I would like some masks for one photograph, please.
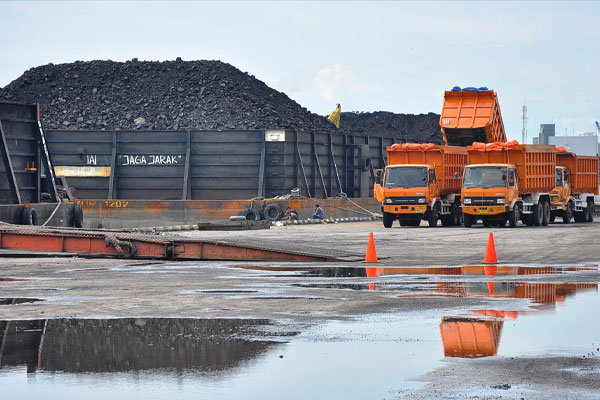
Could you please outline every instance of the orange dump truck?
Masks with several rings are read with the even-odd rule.
[[[556,147],[549,145],[521,145],[515,141],[505,143],[475,143],[467,148],[470,163],[465,169],[461,194],[462,207],[465,227],[470,227],[480,219],[485,226],[504,226],[508,220],[511,227],[516,227],[519,219],[529,226],[547,225],[551,218],[550,193],[555,187]]]
[[[496,92],[483,88],[465,88],[455,87],[450,91],[446,91],[444,95],[444,102],[440,118],[440,125],[446,145],[463,146],[468,146],[475,142],[489,143],[496,142],[506,142],[506,136]]]
[[[460,199],[461,178],[468,159],[466,148],[454,146],[442,146],[431,144],[423,144],[405,143],[392,145],[387,148],[388,165],[384,171],[380,170],[376,171],[376,181],[374,187],[374,197],[382,203],[383,223],[386,228],[390,228],[394,220],[398,219],[401,226],[418,226],[423,219],[427,220],[430,226],[436,226],[439,218],[444,226],[453,226],[461,224]]]
[[[598,156],[579,156],[574,153],[567,152],[563,147],[559,147],[557,154],[556,179],[555,187],[551,193],[551,211],[550,222],[554,221],[555,217],[562,217],[563,223],[570,223],[572,218],[577,222],[592,222],[594,215],[594,195],[598,195],[598,169],[599,165]]]

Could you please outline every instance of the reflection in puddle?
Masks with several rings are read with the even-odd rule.
[[[502,320],[487,320],[471,318],[445,317],[441,321],[440,329],[444,350],[445,356],[451,357],[474,358],[492,356],[496,356],[503,324]]]
[[[5,305],[14,305],[26,303],[33,303],[42,301],[44,300],[33,298],[0,298],[0,306]]]
[[[278,342],[263,339],[265,329],[270,323],[266,320],[215,319],[211,320],[193,319],[149,319],[127,318],[123,319],[60,319],[17,321],[0,321],[0,330],[3,344],[0,355],[0,369],[8,366],[26,364],[28,372],[35,372],[37,368],[46,371],[83,372],[107,372],[161,369],[194,369],[203,371],[232,369],[243,361],[256,357]]]

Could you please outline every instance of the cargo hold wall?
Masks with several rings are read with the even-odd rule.
[[[280,130],[180,131],[85,131],[51,130],[47,132],[49,151],[52,157],[56,174],[65,176],[77,199],[180,200],[241,200],[259,197],[273,197],[288,194],[294,188],[298,188],[303,196],[314,198],[334,197],[342,192],[351,197],[372,197],[374,170],[386,166],[386,147],[398,141],[388,138]]]

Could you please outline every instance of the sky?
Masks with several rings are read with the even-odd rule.
[[[200,2],[188,1],[108,2],[76,1],[18,2],[0,1],[0,87],[5,86],[28,69],[51,62],[56,64],[82,60],[109,59],[115,61],[138,60],[221,60],[249,73],[290,97],[313,112],[326,115],[340,102],[344,111],[386,111],[415,114],[441,111],[444,91],[456,86],[487,86],[497,92],[508,138],[522,140],[522,106],[528,104],[528,140],[538,135],[540,123],[555,123],[557,135],[578,135],[584,132],[596,132],[594,121],[600,120],[600,1],[577,2],[294,2],[290,1],[246,2]]]

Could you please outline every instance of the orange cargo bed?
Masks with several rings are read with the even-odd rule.
[[[582,156],[567,152],[557,152],[557,164],[568,168],[569,170],[571,182],[571,190],[573,194],[590,193],[597,195],[599,194],[598,187],[599,162],[597,156]]]

